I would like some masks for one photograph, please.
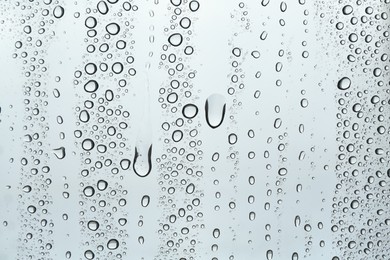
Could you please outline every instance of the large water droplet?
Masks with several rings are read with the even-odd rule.
[[[273,251],[271,250],[267,250],[266,255],[267,260],[269,260],[273,259]]]
[[[287,173],[287,169],[285,168],[281,168],[278,170],[278,174],[281,176],[285,176]]]
[[[107,188],[108,184],[107,181],[103,180],[99,180],[97,183],[97,187],[99,191],[103,191]]]
[[[215,238],[219,238],[220,234],[220,229],[216,228],[213,230],[213,237]]]
[[[340,79],[337,85],[337,87],[341,90],[348,90],[346,89],[350,88],[351,84],[351,80],[347,77],[342,77],[344,78]]]
[[[88,81],[84,86],[84,90],[89,93],[93,93],[94,92],[98,89],[99,86],[97,82],[98,81],[92,80]]]
[[[118,248],[119,246],[119,244],[118,240],[114,239],[110,239],[107,243],[107,248],[111,250],[114,250]]]
[[[100,1],[97,5],[97,8],[100,13],[104,15],[108,13],[108,9],[109,10],[107,5],[104,1]]]
[[[222,95],[218,94],[211,94],[206,101],[205,106],[206,120],[208,124],[211,128],[215,128],[219,127],[222,123],[224,119],[226,108],[225,98]]]
[[[184,106],[182,110],[183,116],[188,119],[192,119],[193,118],[197,115],[198,111],[198,110],[197,106],[196,106],[192,104],[188,104]]]
[[[179,33],[175,33],[170,36],[169,35],[168,41],[172,46],[176,47],[180,45],[182,43],[183,39],[182,35]]]
[[[62,159],[64,158],[66,154],[65,149],[64,147],[59,147],[61,148],[54,149],[53,152],[58,159]]]
[[[150,201],[150,197],[148,195],[144,195],[141,200],[141,204],[143,207],[147,207],[149,205]]]
[[[87,151],[89,151],[93,149],[95,145],[93,141],[94,140],[92,140],[88,138],[86,139],[82,142],[82,148]]]
[[[91,231],[96,231],[99,227],[99,222],[95,221],[96,220],[93,220],[89,221],[87,225],[88,227]]]
[[[135,148],[135,153],[133,163],[133,169],[136,174],[140,177],[145,177],[149,175],[151,171],[152,167],[151,157],[152,155],[152,145],[150,145],[148,150],[143,149]]]
[[[84,188],[83,192],[86,197],[90,197],[94,195],[95,194],[95,190],[92,186],[88,186]]]
[[[194,0],[189,3],[189,7],[192,12],[194,12],[198,10],[200,6],[199,2],[195,0]]]
[[[342,11],[344,15],[348,15],[352,13],[353,11],[353,7],[351,5],[347,5],[343,7]]]
[[[79,118],[81,122],[85,123],[89,121],[90,117],[88,111],[84,110],[82,110],[81,112],[80,110]]]
[[[357,209],[359,206],[359,202],[357,200],[353,200],[351,203],[351,208],[353,209]]]
[[[58,19],[62,17],[64,14],[64,8],[61,6],[56,6],[53,11],[53,13],[54,17]]]
[[[122,169],[122,170],[126,170],[130,168],[131,161],[128,159],[123,159],[120,161],[120,165]]]
[[[297,215],[294,220],[294,225],[297,227],[299,227],[301,222],[300,216]]]
[[[106,26],[106,30],[109,34],[113,35],[117,35],[118,34],[120,30],[120,26],[116,23],[111,23]]]

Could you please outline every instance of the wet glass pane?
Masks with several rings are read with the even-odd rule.
[[[2,0],[0,4],[0,193],[0,259],[121,259],[240,260],[319,259],[330,260],[387,259],[390,251],[389,129],[390,125],[389,23],[390,1],[248,0],[93,0]]]

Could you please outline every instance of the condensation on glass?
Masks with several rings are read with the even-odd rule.
[[[390,1],[249,0],[245,1],[207,0],[19,0],[0,0],[0,177],[0,259],[178,259],[182,260],[217,259],[241,260],[318,259],[333,260],[388,259],[390,247],[389,130],[390,124],[389,23]]]

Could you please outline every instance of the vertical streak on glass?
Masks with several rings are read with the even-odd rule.
[[[196,34],[193,28],[195,24],[197,11],[199,6],[197,1],[186,2],[177,0],[172,0],[167,7],[169,12],[168,17],[170,23],[163,32],[166,37],[165,43],[162,47],[161,64],[160,68],[164,70],[169,80],[165,81],[160,91],[160,95],[163,121],[160,125],[164,130],[163,135],[164,141],[163,150],[167,152],[157,159],[159,171],[158,181],[161,188],[159,206],[161,210],[160,225],[163,228],[158,231],[160,238],[159,254],[154,257],[159,258],[165,256],[169,258],[182,259],[198,258],[196,252],[197,242],[196,238],[202,225],[202,207],[200,203],[202,192],[201,178],[203,174],[203,168],[200,162],[202,155],[201,142],[197,137],[201,124],[201,113],[198,113],[197,93],[200,88],[192,85],[196,74],[196,69],[191,64],[193,48],[197,51],[193,44]],[[177,22],[172,19],[179,9],[183,14]]]
[[[50,2],[45,4],[41,2],[21,1],[16,5],[18,17],[21,22],[22,29],[15,44],[17,48],[17,54],[23,63],[22,71],[25,78],[23,89],[25,109],[23,132],[24,130],[24,153],[21,158],[22,170],[20,181],[19,207],[21,227],[19,236],[18,259],[28,259],[38,255],[45,258],[50,258],[53,245],[53,214],[50,203],[53,197],[49,192],[52,182],[49,164],[52,157],[51,145],[48,139],[49,121],[50,116],[48,99],[49,89],[47,55],[46,50],[53,36],[51,29],[55,24],[57,19],[61,18],[64,11],[62,7]]]
[[[126,258],[130,251],[127,244],[128,234],[129,195],[128,186],[124,181],[130,174],[132,167],[133,151],[128,132],[131,128],[130,120],[131,114],[126,109],[126,98],[129,88],[133,87],[132,79],[137,73],[134,67],[135,60],[133,54],[134,41],[132,35],[134,28],[134,18],[138,11],[136,3],[122,3],[115,1],[109,4],[103,1],[95,3],[89,2],[84,15],[86,53],[80,69],[75,72],[75,88],[81,99],[76,108],[77,124],[75,135],[80,153],[80,163],[82,167],[80,174],[80,219],[83,254],[85,259],[110,259],[114,256]]]
[[[338,147],[336,171],[338,182],[336,186],[333,201],[333,210],[332,229],[334,236],[333,244],[336,255],[333,260],[366,258],[371,259],[384,259],[389,257],[383,249],[389,247],[389,239],[384,238],[388,232],[389,219],[385,212],[388,207],[389,190],[385,183],[390,173],[388,155],[389,141],[388,128],[390,124],[389,117],[390,110],[388,105],[389,89],[389,77],[388,54],[390,47],[388,39],[389,33],[389,27],[388,14],[383,10],[388,10],[390,1],[369,1],[364,4],[360,1],[331,6],[327,14],[324,18],[324,23],[329,24],[329,31],[335,32],[335,44],[340,58],[338,78],[334,81],[334,87],[337,91],[336,99],[338,111],[337,115],[337,139]]]

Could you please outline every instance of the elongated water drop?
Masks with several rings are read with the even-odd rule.
[[[294,220],[294,224],[296,227],[300,226],[301,221],[300,216],[297,215]]]
[[[141,203],[142,207],[147,207],[149,205],[150,201],[150,197],[148,195],[144,195],[141,200]]]
[[[144,103],[143,117],[138,134],[137,141],[136,141],[134,157],[133,162],[133,169],[136,174],[140,177],[145,177],[149,175],[152,169],[152,126],[150,116],[150,92],[148,75],[145,75],[146,78],[145,81],[147,92],[146,99]]]
[[[266,255],[267,260],[269,260],[273,259],[273,251],[271,250],[267,250]]]
[[[53,13],[54,17],[58,19],[62,17],[64,14],[64,8],[61,6],[56,6],[53,11]]]
[[[206,120],[208,125],[213,129],[219,127],[222,123],[223,122],[226,110],[226,106],[225,99],[222,95],[218,94],[211,94],[206,101],[205,106]]]
[[[146,151],[143,149],[138,150],[136,146],[135,151],[135,153],[133,163],[133,169],[136,174],[140,177],[145,177],[149,175],[151,171],[152,167],[151,157],[152,153],[152,145],[150,145],[148,150]]]
[[[53,152],[58,159],[62,159],[64,158],[66,154],[65,149],[64,147],[59,147],[61,148],[54,149]]]

